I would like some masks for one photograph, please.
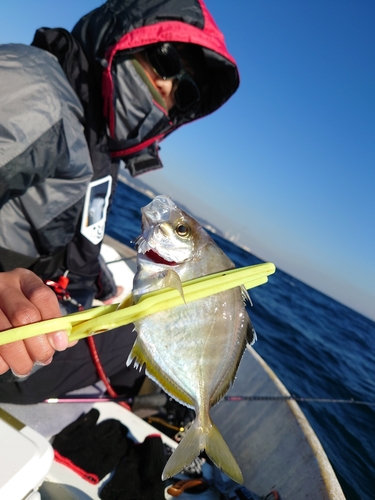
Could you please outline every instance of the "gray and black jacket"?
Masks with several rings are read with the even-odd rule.
[[[56,279],[64,270],[69,270],[72,282],[83,282],[85,286],[95,289],[99,273],[98,256],[105,226],[105,218],[116,183],[119,160],[123,160],[133,176],[161,166],[158,150],[158,143],[178,127],[210,113],[222,105],[237,89],[239,81],[236,64],[227,51],[223,37],[201,0],[108,0],[105,4],[81,19],[70,34],[67,30],[43,28],[37,31],[32,46],[12,44],[0,46],[0,271],[20,267],[30,268],[45,279]],[[157,99],[133,61],[132,52],[161,41],[192,43],[201,47],[206,69],[200,106],[188,115],[168,114],[156,103]],[[137,110],[133,110],[135,88],[137,92]],[[144,119],[136,122],[141,108]]]

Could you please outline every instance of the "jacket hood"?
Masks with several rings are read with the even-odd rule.
[[[77,23],[72,32],[82,47],[90,64],[96,66],[98,78],[102,77],[103,67],[110,68],[116,53],[120,51],[129,51],[155,43],[168,41],[194,44],[201,46],[204,56],[207,79],[200,106],[193,115],[175,118],[174,128],[198,118],[202,117],[214,111],[227,101],[236,90],[239,84],[239,77],[236,63],[227,50],[224,38],[202,0],[108,0],[105,4],[86,15]]]
[[[239,86],[239,77],[236,63],[227,50],[224,38],[202,0],[109,0],[100,7],[83,17],[72,30],[72,35],[83,50],[96,86],[101,92],[96,101],[103,100],[102,107],[107,129],[108,145],[112,159],[122,159],[131,173],[135,175],[161,167],[158,143],[180,126],[210,114],[224,104]],[[134,66],[132,59],[135,52],[159,42],[172,42],[193,45],[199,56],[198,72],[193,74],[202,94],[198,106],[186,113],[181,113],[174,108],[169,113],[158,103],[140,69]],[[193,57],[193,65],[197,58]]]

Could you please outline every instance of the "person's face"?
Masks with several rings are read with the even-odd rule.
[[[164,79],[157,74],[154,70],[151,65],[148,61],[143,52],[139,52],[134,55],[148,76],[158,92],[159,92],[165,103],[166,110],[169,112],[175,104],[174,97],[174,92],[175,88],[173,79]]]

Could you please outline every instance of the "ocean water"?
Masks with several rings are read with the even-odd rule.
[[[269,279],[268,283],[250,291],[253,304],[248,310],[258,335],[255,349],[266,361],[294,396],[306,398],[326,398],[332,400],[352,400],[352,403],[326,402],[300,402],[300,406],[320,440],[336,473],[347,500],[375,500],[375,323],[284,272],[278,269]],[[119,181],[107,227],[108,234],[128,245],[139,235],[141,219],[140,208],[150,202],[150,198]],[[219,246],[235,263],[237,267],[252,265],[261,262],[257,257],[219,236],[211,234]],[[368,402],[373,404],[358,404],[358,402]]]

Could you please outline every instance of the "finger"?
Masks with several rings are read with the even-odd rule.
[[[8,371],[9,369],[9,365],[5,362],[1,356],[0,357],[0,375],[2,375]]]
[[[11,327],[23,326],[23,325],[36,322],[41,320],[41,315],[37,307],[25,297],[22,291],[16,286],[9,286],[1,291],[1,308],[4,314],[7,318]]]
[[[55,350],[49,341],[48,336],[44,335],[39,336],[30,338],[24,341],[25,348],[31,360],[36,363],[41,365],[45,365],[49,364],[52,360]]]
[[[33,360],[30,357],[23,341],[19,341],[1,346],[0,350],[0,354],[3,360],[12,370],[15,375],[22,377],[28,375],[32,369],[34,364]]]
[[[2,310],[10,322],[12,326],[20,326],[39,321],[43,319],[49,319],[54,317],[61,316],[57,300],[53,292],[44,284],[40,278],[30,271],[23,269],[16,269],[12,271],[1,275],[0,290],[0,302]]]
[[[54,350],[59,351],[64,351],[69,345],[69,340],[68,333],[63,330],[51,333],[46,336],[46,339]]]
[[[10,367],[14,373],[20,376],[26,376],[31,370],[34,363],[28,353],[23,341],[19,341],[0,346],[0,355],[1,359],[0,368],[1,373],[5,373]],[[9,330],[12,326],[12,325],[4,312],[0,310],[0,330]]]
[[[12,327],[12,326],[5,314],[0,310],[0,337],[1,335],[1,331],[6,330],[7,330]],[[10,367],[9,366],[6,362],[1,355],[2,347],[4,346],[0,346],[0,376],[8,371]]]
[[[39,336],[27,340],[14,342],[0,346],[0,374],[5,373],[10,367],[13,372],[19,376],[26,376],[30,371],[34,363],[45,365],[49,364],[53,358],[54,350],[51,346],[46,336]],[[8,330],[12,327],[8,319],[1,310],[0,312],[0,330]],[[0,332],[0,339],[1,337],[1,331]]]
[[[54,292],[39,279],[35,280],[26,279],[21,282],[22,290],[26,297],[35,305],[39,312],[41,321],[61,316],[61,312],[59,306],[57,298]],[[64,330],[53,332],[42,338],[44,338],[54,350],[61,351],[65,350],[69,344],[68,333]],[[27,348],[32,355],[38,347],[36,343],[41,341],[39,340],[36,342],[27,342]],[[44,356],[44,350],[47,350],[47,347],[43,341],[41,346],[43,355],[41,359],[40,357],[35,361],[46,362],[46,356]]]
[[[33,273],[29,273],[23,273],[20,279],[20,287],[25,296],[37,309],[40,316],[39,320],[46,320],[61,316],[61,313],[56,295],[45,283]]]

